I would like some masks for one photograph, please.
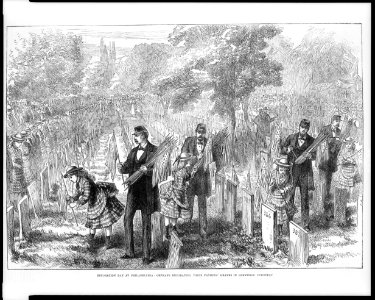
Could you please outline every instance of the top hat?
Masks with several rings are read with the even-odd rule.
[[[282,156],[280,157],[276,160],[275,164],[282,167],[289,168],[291,167],[291,164],[288,164],[288,161],[287,156]]]
[[[64,176],[62,177],[66,178],[76,174],[80,171],[84,170],[83,169],[82,167],[71,166],[69,167],[68,167],[66,172]]]

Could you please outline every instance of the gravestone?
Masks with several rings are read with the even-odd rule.
[[[265,248],[273,252],[274,253],[278,250],[277,237],[277,211],[273,209],[273,208],[266,204],[262,204],[261,209],[261,220],[262,234],[262,238],[264,245]]]
[[[41,184],[41,201],[44,202],[48,201],[50,187],[49,184],[49,173],[48,166],[46,166],[42,171],[40,174]]]
[[[334,221],[339,225],[346,225],[347,221],[346,220],[346,211],[347,203],[349,199],[350,195],[350,191],[346,190],[348,189],[336,187],[334,190]]]
[[[289,260],[293,265],[298,266],[306,266],[307,264],[309,253],[308,237],[308,233],[301,227],[294,222],[292,220],[289,224],[290,239],[289,244]]]
[[[217,206],[216,207],[218,212],[221,214],[224,208],[225,188],[225,177],[223,174],[217,173],[216,172],[215,179],[215,186],[216,204]]]
[[[168,257],[165,268],[179,268],[181,267],[183,262],[182,259],[181,248],[183,244],[174,231],[172,231],[170,241]]]
[[[242,227],[247,235],[252,236],[254,235],[254,195],[248,191],[249,190],[243,188],[242,191],[243,198],[242,206],[243,204],[242,211]]]
[[[224,210],[225,220],[229,222],[234,222],[235,220],[236,207],[237,197],[237,183],[229,179],[227,179],[226,190],[226,197],[224,201]]]
[[[8,251],[10,251],[10,253],[14,253],[15,252],[14,233],[14,208],[13,206],[9,206],[7,209],[7,228],[8,246]]]
[[[19,235],[21,241],[24,237],[27,237],[31,230],[31,224],[30,211],[28,203],[28,197],[25,195],[18,203],[18,212],[19,216],[20,230]]]
[[[38,188],[37,182],[35,181],[33,181],[27,188],[28,193],[30,201],[33,205],[34,210],[35,208],[35,213],[37,214],[41,213],[42,209],[42,207],[40,191]]]
[[[163,244],[163,233],[164,223],[164,219],[163,215],[160,214],[160,212],[154,212],[151,217],[151,223],[152,231],[151,235],[152,239],[152,248],[155,249],[161,248]]]

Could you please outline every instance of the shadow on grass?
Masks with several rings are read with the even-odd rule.
[[[36,230],[30,232],[26,240],[28,244],[36,244],[46,242],[64,242],[74,238],[81,237],[79,238],[83,237],[77,233],[63,234],[56,234],[51,232],[47,232]]]

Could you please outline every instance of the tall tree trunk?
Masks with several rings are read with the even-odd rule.
[[[235,137],[236,119],[235,110],[233,106],[230,110],[230,120],[231,124],[230,131],[230,148],[231,146],[230,153],[230,162],[233,162],[235,159],[234,154],[235,156],[234,146],[235,148]]]
[[[243,103],[243,108],[244,118],[245,124],[246,124],[248,129],[250,129],[250,121],[248,112],[249,106],[249,104],[247,100],[246,99]]]

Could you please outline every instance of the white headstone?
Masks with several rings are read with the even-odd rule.
[[[242,196],[243,194],[242,201],[242,226],[246,234],[250,236],[253,236],[254,232],[254,195],[251,193],[246,189],[242,189]]]
[[[266,204],[262,204],[261,218],[262,234],[262,238],[264,245],[265,248],[268,249],[273,252],[276,252],[278,247],[277,242],[277,211],[273,209],[273,208]]]
[[[307,264],[309,253],[308,237],[308,233],[301,227],[294,222],[292,220],[289,224],[290,235],[289,248],[289,260],[293,265],[300,266],[306,266]]]
[[[21,240],[28,235],[31,230],[31,224],[30,211],[28,203],[28,197],[25,195],[18,203],[18,212],[19,216],[20,230],[19,234],[20,240]]]
[[[224,213],[226,221],[231,222],[235,222],[236,205],[237,199],[237,183],[229,179],[227,179],[226,188],[227,186],[226,193],[226,197],[224,201]]]
[[[50,187],[49,184],[49,175],[48,166],[46,166],[42,171],[40,174],[41,182],[41,200],[45,202],[46,201],[48,201]]]

